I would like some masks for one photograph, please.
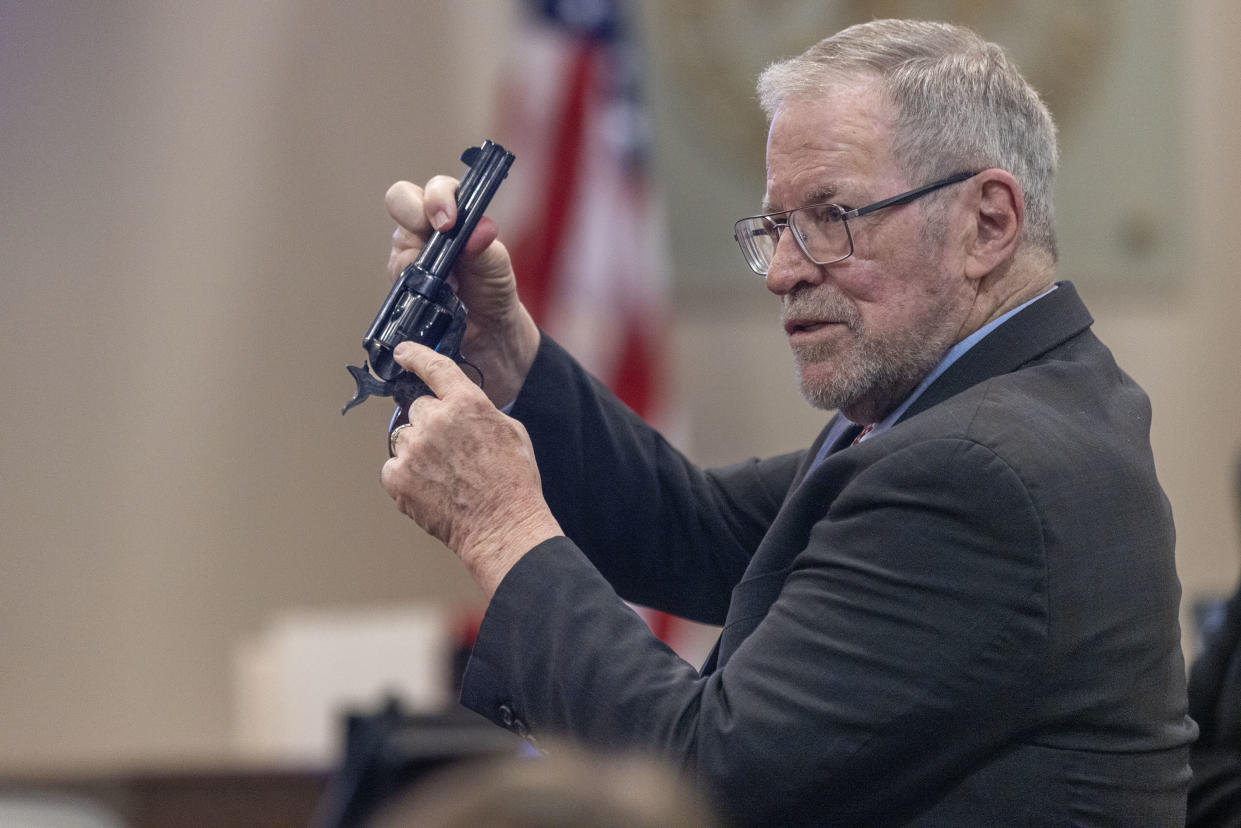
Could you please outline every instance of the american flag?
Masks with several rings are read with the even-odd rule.
[[[497,215],[512,253],[522,298],[539,324],[640,415],[657,424],[666,416],[662,359],[668,278],[663,216],[648,178],[651,150],[649,120],[642,96],[642,62],[634,33],[634,7],[619,0],[540,0],[523,3],[521,24],[508,43],[510,51],[501,76],[498,140],[517,155],[505,201],[511,213]]]

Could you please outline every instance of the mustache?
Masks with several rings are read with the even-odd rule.
[[[795,320],[809,320],[845,324],[851,329],[856,329],[860,324],[860,316],[855,305],[835,290],[825,290],[820,286],[801,285],[782,297],[781,322],[785,324]]]

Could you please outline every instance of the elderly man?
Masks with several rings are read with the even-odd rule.
[[[507,255],[490,222],[476,232],[457,278],[471,317],[465,352],[488,378],[484,394],[447,358],[404,344],[396,357],[436,392],[416,402],[382,478],[398,507],[457,553],[491,601],[464,682],[463,703],[523,736],[569,735],[595,746],[653,750],[685,763],[745,824],[1174,825],[1183,821],[1193,723],[1187,718],[1171,513],[1152,464],[1148,400],[1090,331],[1091,318],[1070,283],[1058,282],[1051,188],[1058,150],[1046,107],[997,47],[958,27],[921,22],[879,21],[845,30],[762,74],[758,92],[771,121],[763,214],[738,221],[735,234],[747,262],[776,294],[806,399],[837,414],[809,450],[711,471],[696,468],[608,394],[536,328],[518,300]],[[440,176],[423,188],[398,183],[387,196],[398,225],[390,267],[399,273],[432,228],[452,225],[455,181]],[[724,627],[715,651],[700,672],[658,642],[621,598]]]

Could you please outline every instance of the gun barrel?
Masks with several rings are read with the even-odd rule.
[[[514,159],[514,155],[499,144],[486,140],[481,147],[471,148],[461,158],[471,166],[460,182],[457,193],[458,219],[452,228],[442,233],[433,233],[415,261],[418,268],[438,280],[446,279],[449,272],[506,175]]]

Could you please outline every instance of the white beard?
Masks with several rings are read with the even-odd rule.
[[[882,339],[868,333],[855,307],[836,292],[819,292],[809,286],[788,296],[783,317],[828,320],[844,324],[852,336],[843,348],[833,343],[816,343],[791,347],[802,393],[811,405],[826,410],[839,409],[857,423],[875,422],[895,408],[938,363],[955,342],[956,328],[939,307],[929,310],[916,319],[913,326]],[[833,363],[833,370],[824,372],[825,363]]]

